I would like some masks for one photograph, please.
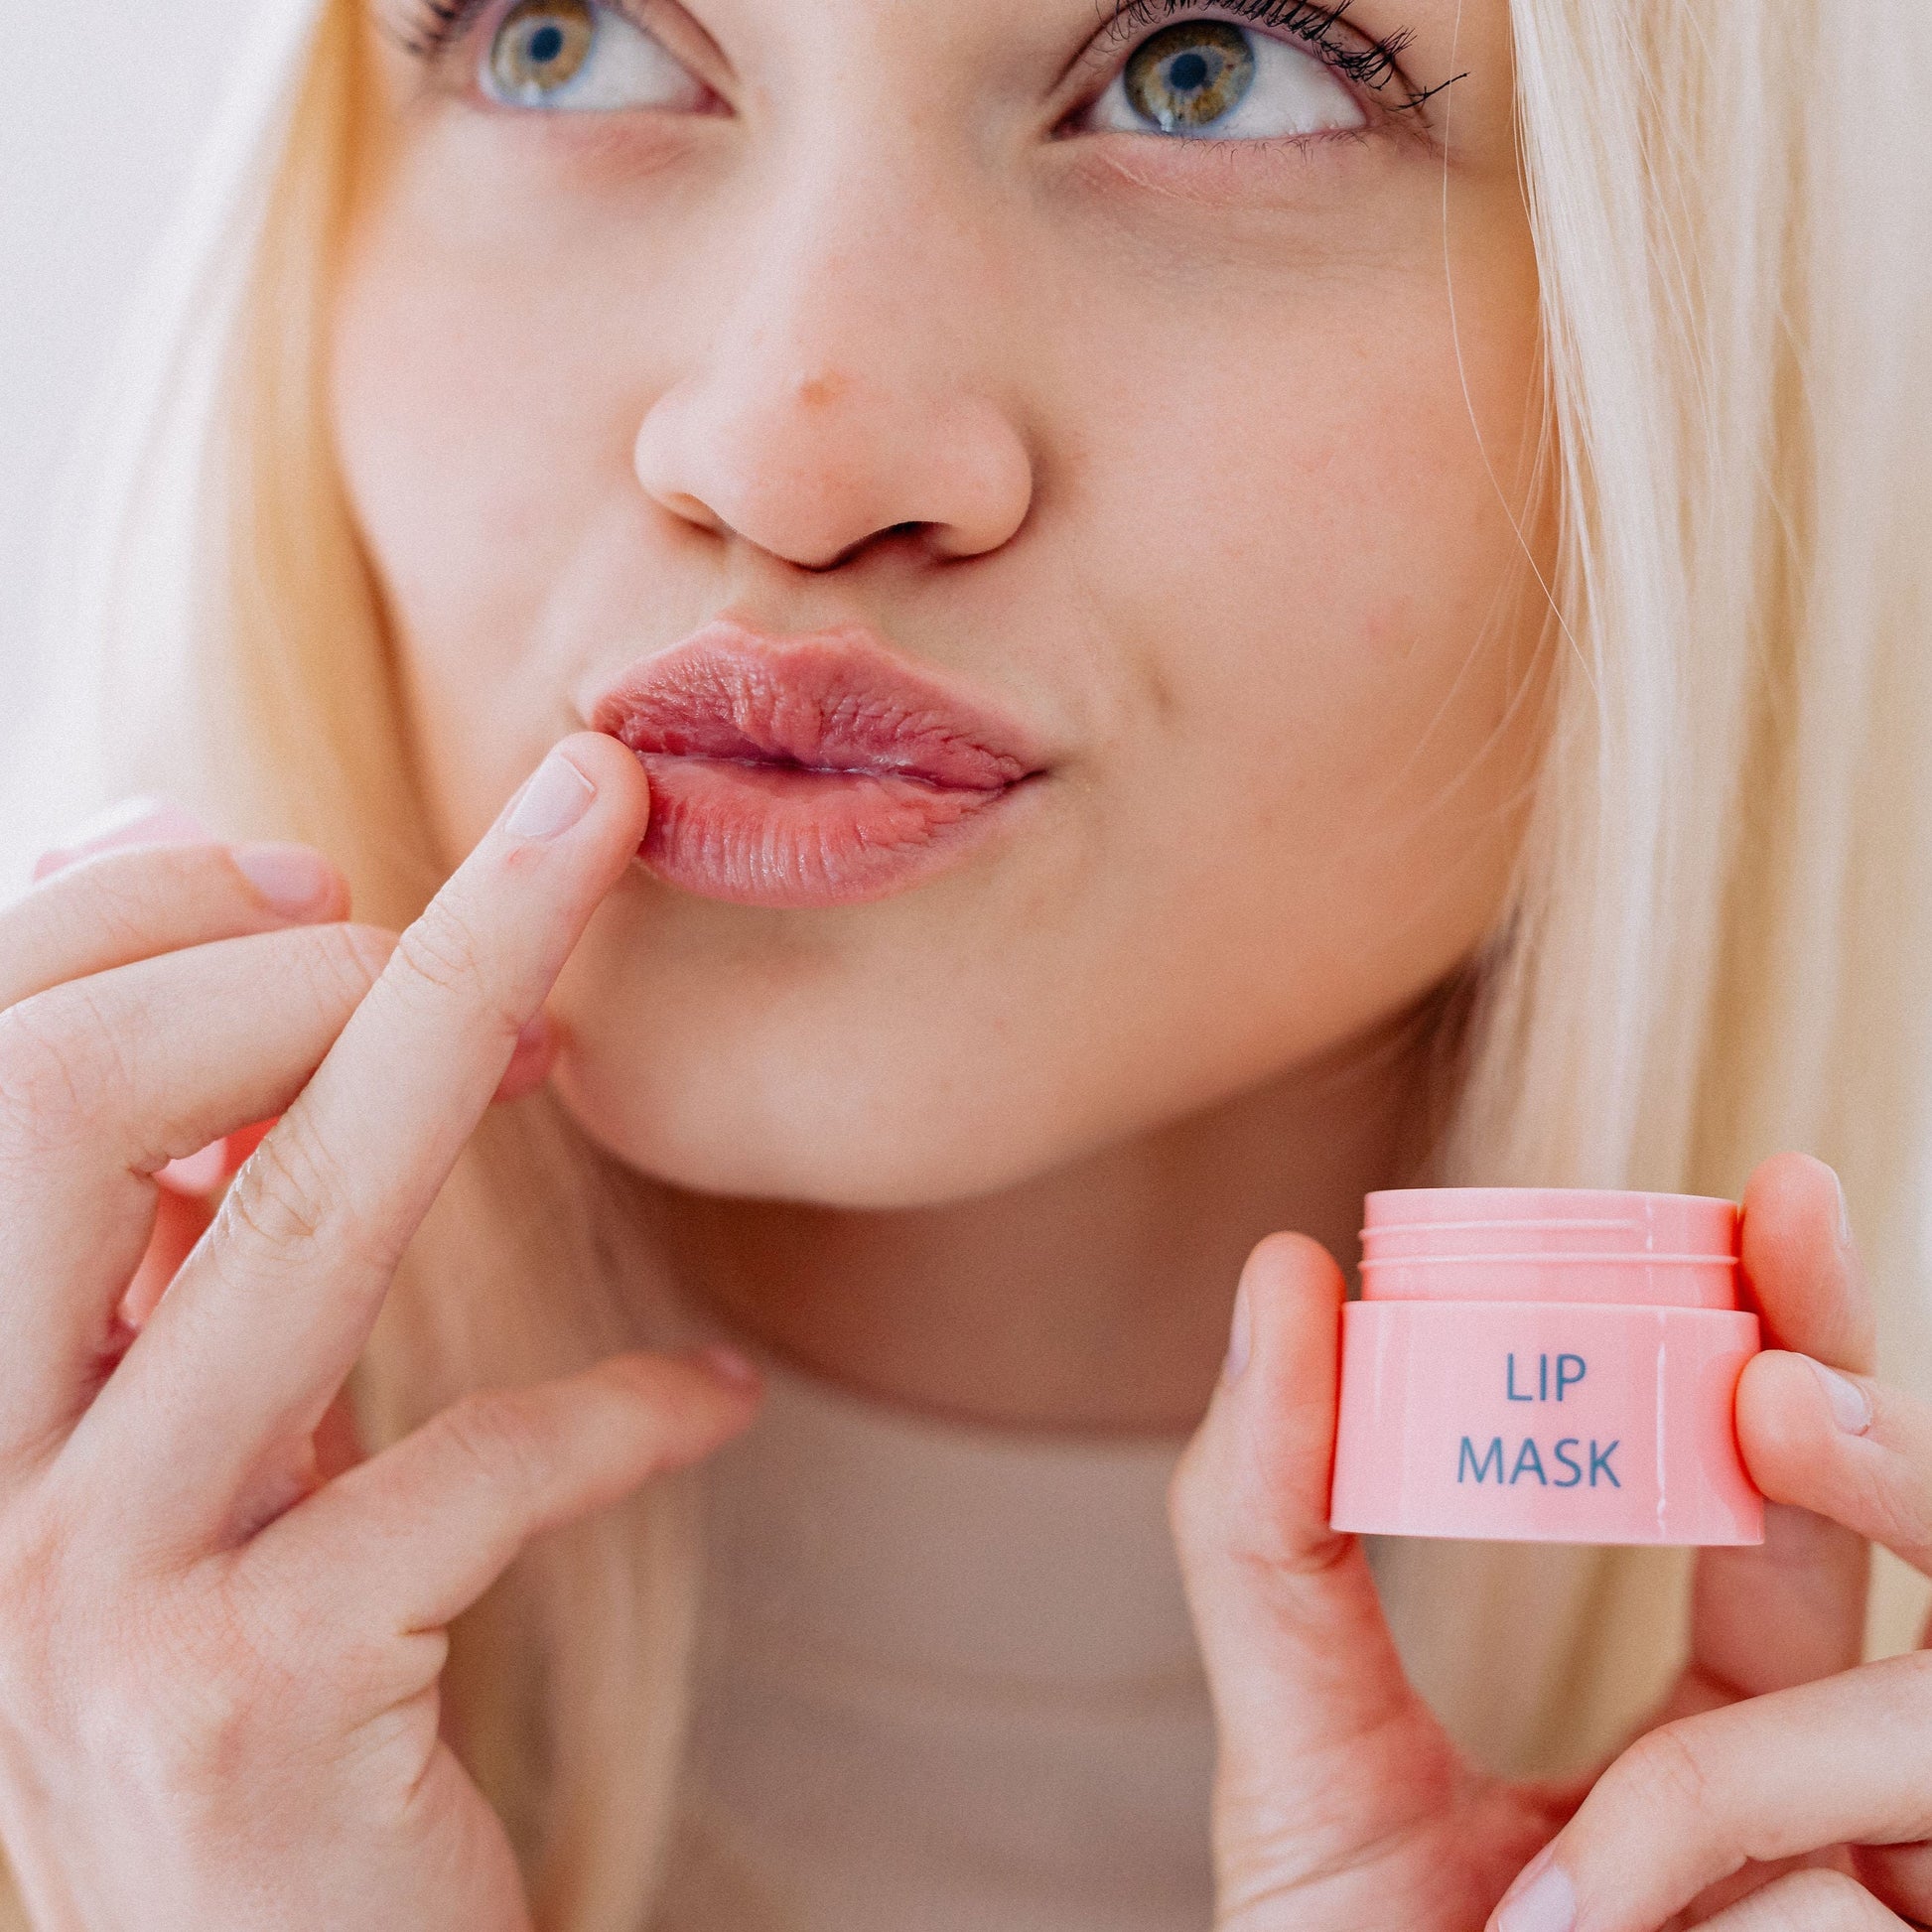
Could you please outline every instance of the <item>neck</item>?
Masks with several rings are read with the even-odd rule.
[[[1268,1232],[1291,1227],[1314,1236],[1352,1273],[1364,1193],[1410,1179],[1443,999],[1435,996],[1336,1049],[1227,1102],[991,1195],[936,1206],[882,1212],[697,1195],[651,1183],[645,1188],[652,1233],[681,1287],[721,1320],[811,1373],[866,1395],[920,1412],[1012,1427],[1168,1436],[1193,1428],[1219,1375],[1237,1277],[1249,1249]]]

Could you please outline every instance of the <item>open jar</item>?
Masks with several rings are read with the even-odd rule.
[[[1732,1417],[1737,1378],[1760,1343],[1758,1318],[1738,1306],[1736,1204],[1726,1199],[1645,1192],[1529,1188],[1381,1190],[1366,1197],[1360,1298],[1344,1308],[1339,1417],[1330,1519],[1336,1530],[1399,1535],[1624,1544],[1746,1545],[1763,1541],[1763,1502],[1741,1465]]]

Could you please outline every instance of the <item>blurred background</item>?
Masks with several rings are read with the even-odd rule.
[[[0,120],[0,775],[35,756],[26,728],[43,654],[59,644],[38,634],[37,607],[52,496],[75,426],[127,312],[154,239],[187,177],[195,146],[225,73],[224,59],[258,0],[160,0],[146,6],[115,1],[78,34],[85,59],[33,58]],[[0,40],[19,49],[39,45],[64,22],[43,0],[0,0]],[[0,822],[0,880],[11,884],[20,874],[22,828]]]

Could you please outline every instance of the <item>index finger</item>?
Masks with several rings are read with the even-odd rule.
[[[75,1461],[105,1456],[114,1479],[94,1489],[124,1515],[129,1547],[202,1546],[221,1534],[252,1474],[271,1456],[312,1434],[364,1344],[398,1261],[503,1077],[520,1029],[537,1011],[595,909],[635,853],[649,810],[643,767],[617,740],[586,732],[558,745],[413,926],[312,1079],[238,1174],[212,1226],[68,1446]]]

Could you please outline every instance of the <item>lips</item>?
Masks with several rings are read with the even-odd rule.
[[[659,878],[703,897],[762,906],[823,906],[875,899],[911,887],[958,860],[1003,813],[998,809],[1041,767],[1020,727],[906,664],[864,627],[850,626],[779,637],[721,620],[621,674],[591,705],[590,726],[617,737],[637,755],[652,782],[652,817],[638,856]]]

